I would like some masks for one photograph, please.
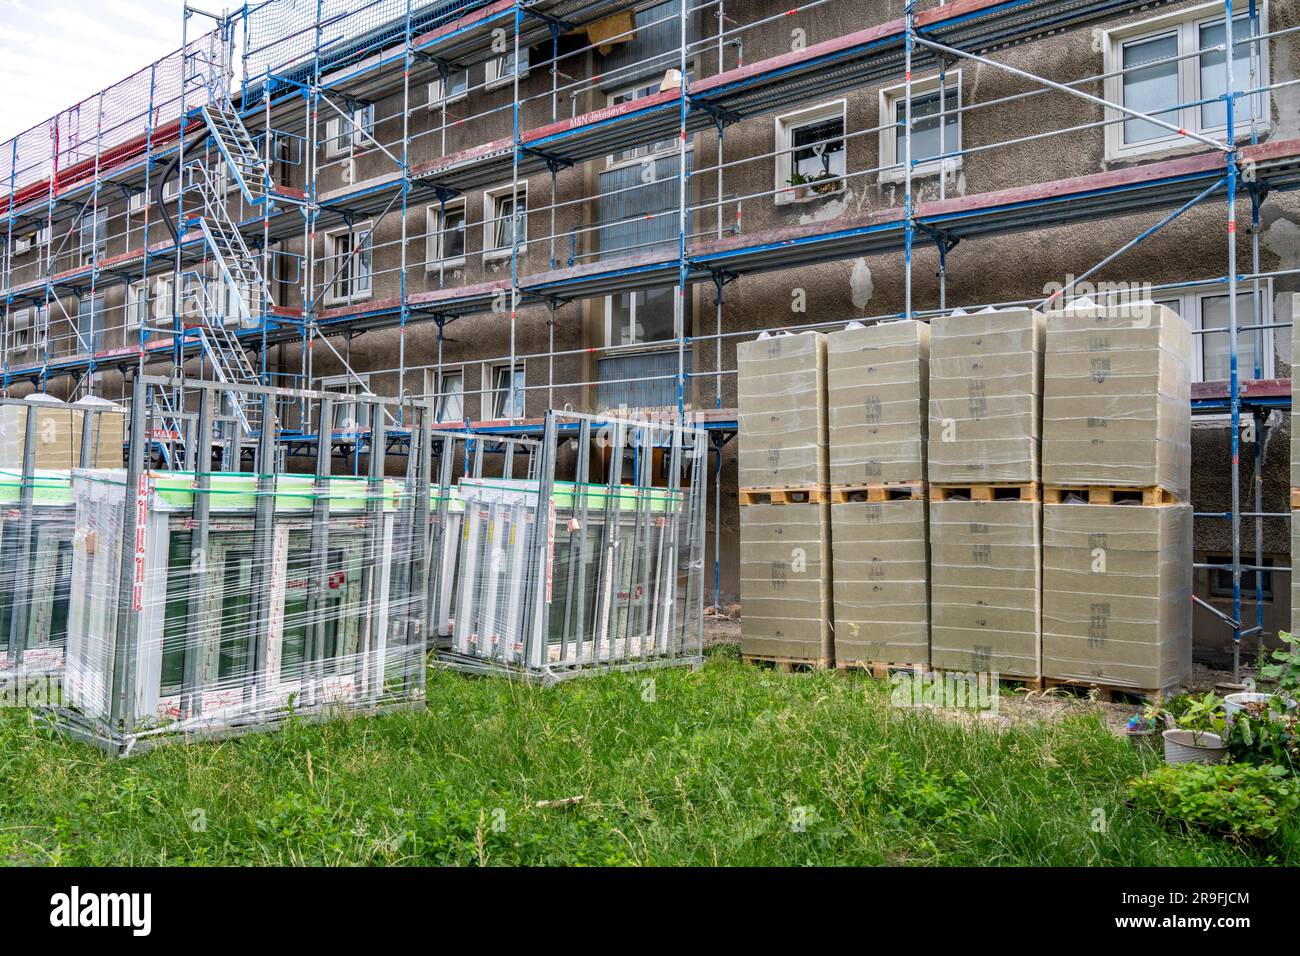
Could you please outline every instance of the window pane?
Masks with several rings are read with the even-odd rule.
[[[1252,35],[1250,17],[1234,18],[1234,91],[1242,92],[1265,84],[1264,78],[1258,76],[1259,64],[1253,64],[1257,79],[1252,84],[1251,77],[1253,56],[1256,45],[1247,39]],[[1215,50],[1200,56],[1200,99],[1222,96],[1227,91],[1226,74],[1226,56],[1223,50]],[[1204,129],[1226,127],[1227,119],[1226,102],[1218,101],[1201,105],[1201,122]],[[1199,26],[1199,49],[1221,45],[1226,41],[1224,21]],[[1257,117],[1261,114],[1261,96],[1238,100],[1236,119],[1239,133],[1246,129],[1253,111]]]
[[[956,151],[959,147],[957,130],[959,119],[959,100],[957,90],[953,88],[945,91],[944,137],[941,143],[939,124],[939,108],[940,98],[939,91],[913,98],[913,118],[912,157],[915,163],[935,159],[941,155]],[[896,160],[903,163],[906,154],[905,135],[905,125],[899,125],[896,135]],[[896,104],[896,119],[899,124],[906,124],[905,102],[900,99]]]
[[[514,374],[514,403],[510,403],[510,367],[501,367],[494,370],[494,382],[495,396],[493,417],[499,419],[523,417],[524,405],[524,369],[516,368]]]
[[[438,420],[443,421],[459,421],[464,419],[463,386],[463,373],[449,373],[443,376],[441,393],[439,399]]]
[[[611,296],[609,300],[610,305],[609,332],[607,345],[625,345],[633,341],[632,318],[632,294],[624,293]]]
[[[635,342],[656,342],[674,338],[676,287],[667,287],[638,293],[636,313]]]
[[[499,249],[512,248],[517,233],[520,245],[526,240],[526,199],[520,195],[517,212],[514,197],[504,195],[496,200],[495,248]]]
[[[1165,36],[1131,42],[1123,45],[1123,66],[1125,70],[1123,86],[1123,103],[1128,108],[1154,116],[1171,123],[1176,121],[1179,94],[1177,62],[1165,62],[1150,66],[1143,65],[1178,56],[1178,42],[1176,33]],[[1130,118],[1124,121],[1124,143],[1129,144],[1138,143],[1170,135],[1168,131],[1146,120]]]
[[[441,258],[448,259],[454,259],[463,258],[465,253],[465,219],[464,210],[460,208],[446,210],[441,240],[445,253]]]
[[[1229,377],[1229,344],[1227,332],[1204,334],[1200,336],[1203,359],[1203,381],[1226,381]],[[1228,296],[1205,296],[1201,301],[1202,329],[1226,329],[1228,325]],[[1241,381],[1255,378],[1255,331],[1238,331],[1238,376]],[[1237,326],[1255,325],[1252,293],[1239,293],[1237,297]]]
[[[844,154],[845,144],[843,139],[844,125],[842,118],[836,117],[795,127],[791,133],[792,159],[792,172],[797,172],[810,179],[827,172],[839,176],[843,175],[845,168]]]

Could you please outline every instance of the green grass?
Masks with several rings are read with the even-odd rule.
[[[63,864],[751,864],[1180,865],[1290,863],[1300,861],[1300,827],[1292,823],[1271,844],[1241,844],[1173,828],[1124,805],[1123,784],[1147,763],[1093,714],[1001,731],[890,707],[887,684],[842,674],[782,675],[745,666],[726,653],[713,656],[703,671],[655,671],[653,701],[643,700],[650,674],[609,675],[547,689],[439,672],[430,673],[427,711],[312,725],[220,743],[167,746],[123,762],[61,737],[19,711],[0,712],[0,862]],[[538,808],[535,804],[582,795],[580,805]],[[807,822],[801,832],[791,826],[792,813]],[[206,816],[206,829],[195,829],[196,810]],[[1104,833],[1093,827],[1104,812]]]

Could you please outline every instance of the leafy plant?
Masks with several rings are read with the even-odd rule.
[[[787,181],[788,185],[795,187],[806,186],[810,181],[808,177],[796,170],[792,174]]]
[[[1260,675],[1266,679],[1276,681],[1279,692],[1288,696],[1293,696],[1300,691],[1300,639],[1285,631],[1280,631],[1277,636],[1286,646],[1273,651],[1272,658],[1276,663],[1263,665],[1260,669]]]
[[[839,178],[828,170],[824,170],[807,181],[815,193],[822,194],[827,194],[836,190],[839,184]]]
[[[1213,693],[1206,693],[1202,698],[1192,697],[1183,712],[1177,719],[1178,727],[1192,732],[1195,745],[1200,746],[1202,734],[1212,733],[1222,736],[1226,729],[1226,713],[1223,700]]]
[[[1152,812],[1163,818],[1237,837],[1266,838],[1275,835],[1286,819],[1300,807],[1300,785],[1281,767],[1244,764],[1182,764],[1163,766],[1149,774],[1129,781],[1128,796],[1135,806]]]
[[[1263,701],[1249,703],[1235,716],[1226,739],[1230,754],[1234,760],[1257,765],[1277,765],[1294,775],[1300,767],[1300,739],[1297,728],[1298,718],[1287,712],[1285,699],[1275,696]]]

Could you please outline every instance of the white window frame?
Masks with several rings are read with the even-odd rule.
[[[368,103],[351,111],[348,132],[343,129],[344,118],[331,108],[332,115],[326,121],[325,152],[327,158],[337,158],[352,155],[363,148],[367,138],[373,139],[375,126],[375,103]]]
[[[638,353],[642,351],[652,351],[667,347],[676,347],[676,336],[657,341],[622,344],[613,341],[613,330],[614,312],[613,307],[614,295],[606,295],[605,300],[604,333],[602,347],[606,349],[618,349],[618,355],[633,354],[632,350],[636,349]],[[653,288],[629,293],[631,305],[629,312],[629,322],[635,324],[637,311],[637,293],[655,291]],[[673,295],[677,295],[679,287],[674,284],[671,289]]]
[[[899,84],[881,90],[879,94],[880,125],[879,144],[880,167],[879,180],[883,182],[903,182],[906,178],[906,171],[902,166],[904,159],[897,151],[897,124],[903,122],[905,117],[899,113],[899,107],[905,107],[906,84]],[[956,148],[945,151],[961,153],[963,147],[963,87],[961,69],[947,72],[943,86],[945,97],[949,94],[956,94]],[[933,159],[913,166],[913,178],[939,174],[941,165],[944,172],[955,172],[962,167],[962,155],[956,155],[943,160]],[[912,85],[912,102],[940,92],[940,75],[936,73],[929,76],[914,79]]]
[[[443,96],[444,82],[443,78],[439,75],[428,84],[428,106],[430,110],[438,110],[445,106],[454,104],[467,99],[469,86],[469,72],[468,68],[448,70],[448,79],[452,81],[452,93],[448,96]],[[457,76],[464,77],[464,87],[457,92],[455,80]]]
[[[511,184],[507,184],[503,186],[485,190],[483,194],[484,221],[483,248],[483,255],[486,260],[508,258],[513,248],[509,245],[502,247],[496,245],[496,229],[501,218],[498,211],[498,201],[513,196]],[[522,218],[523,241],[519,242],[518,248],[521,253],[527,250],[528,220],[528,180],[520,180],[518,196],[522,196],[525,209]]]
[[[357,373],[323,377],[318,380],[319,391],[332,393],[344,396],[365,394],[370,388],[370,373]],[[354,409],[353,425],[352,433],[368,431],[370,427],[370,417],[374,412],[376,406],[344,401],[336,401],[333,412],[336,417],[342,408],[350,407]],[[327,432],[332,433],[336,430],[332,421]],[[364,414],[359,414],[361,409],[365,409]],[[365,419],[363,423],[357,419]]]
[[[643,144],[606,156],[606,168],[612,168],[648,162],[647,161],[678,150],[678,141],[674,136],[661,141]],[[618,100],[631,94],[631,98],[622,102],[632,102],[655,95],[660,91],[660,81],[643,81],[623,87],[608,94],[606,101],[608,108],[622,105]]]
[[[1200,98],[1200,56],[1193,55],[1199,51],[1199,27],[1223,20],[1224,4],[1213,2],[1103,32],[1104,70],[1109,75],[1104,84],[1105,100],[1122,105],[1124,89],[1123,49],[1126,44],[1178,31],[1178,102],[1195,104]],[[1124,144],[1125,114],[1108,107],[1106,111],[1105,154],[1108,162],[1202,144],[1173,132],[1141,143]],[[1182,107],[1178,112],[1160,116],[1163,121],[1204,136],[1220,138],[1226,135],[1226,126],[1202,127],[1202,104]],[[1268,131],[1271,125],[1272,95],[1265,92],[1244,98],[1238,103],[1253,103],[1262,99],[1261,114],[1254,128],[1261,133]],[[1256,88],[1269,85],[1272,76],[1268,40],[1258,44],[1260,70],[1255,83]],[[1238,140],[1250,137],[1251,130],[1249,111],[1239,111],[1236,122]],[[1258,29],[1260,36],[1269,33],[1267,0],[1258,0]],[[1233,67],[1236,73],[1250,68],[1238,59]],[[1235,11],[1238,19],[1249,13],[1247,9]],[[1234,28],[1234,46],[1239,42]]]
[[[33,320],[37,310],[34,306],[11,310],[10,323],[9,350],[15,353],[25,352],[31,348],[33,328]],[[23,335],[23,339],[20,344],[19,337],[20,331]]]
[[[1159,304],[1179,303],[1179,311],[1194,332],[1193,343],[1192,382],[1205,382],[1204,353],[1204,334],[1198,334],[1203,327],[1203,300],[1228,297],[1227,283],[1216,283],[1167,293],[1157,291],[1152,294],[1152,300]],[[1273,378],[1275,373],[1275,340],[1273,328],[1267,327],[1262,330],[1261,378]],[[1262,325],[1271,326],[1273,311],[1273,284],[1271,279],[1263,279],[1260,294]],[[1253,315],[1242,315],[1239,311],[1238,326],[1251,326],[1255,324]],[[1252,290],[1252,283],[1238,283],[1238,295],[1248,295]],[[1253,370],[1241,369],[1240,376],[1243,381],[1253,377]],[[1238,335],[1254,335],[1254,331],[1242,332]],[[1212,333],[1227,336],[1226,330]]]
[[[503,406],[510,399],[510,388],[497,388],[497,373],[512,369],[511,363],[507,362],[484,366],[486,380],[483,393],[490,406],[482,416],[485,420],[494,421],[518,420],[526,417],[526,362],[514,362],[513,369],[519,373],[521,380],[515,391],[520,414],[513,417],[498,412],[498,399]]]
[[[324,234],[325,250],[325,258],[327,265],[326,277],[332,277],[324,302],[329,305],[344,304],[369,299],[373,293],[374,281],[374,237],[371,233],[372,223],[366,222],[355,225],[351,230],[347,228],[332,230]],[[347,293],[342,295],[338,293],[339,272],[336,268],[335,260],[338,256],[337,244],[340,237],[348,236],[350,232],[353,238],[354,246],[350,254],[355,257],[356,243],[369,246],[370,265],[365,278],[366,285],[363,290],[352,289]],[[350,286],[358,280],[355,273],[350,280]]]
[[[506,59],[514,54],[513,40],[510,39],[511,48],[486,62],[485,81],[485,89],[490,90],[496,89],[513,84],[514,73],[503,73]],[[521,81],[527,78],[531,68],[529,48],[521,43],[519,53],[523,68],[519,75]]]
[[[778,191],[774,195],[774,202],[779,205],[801,201],[796,197],[795,188],[788,185],[792,174],[792,145],[793,133],[801,127],[836,118],[840,119],[844,135],[845,175],[848,170],[847,109],[846,100],[842,98],[776,116],[774,120],[774,131],[776,148],[775,167],[775,186]],[[816,194],[810,198],[820,199],[843,191],[847,182],[841,178],[834,193]]]
[[[465,199],[461,198],[447,202],[443,205],[433,204],[427,207],[426,216],[426,272],[434,272],[463,266],[466,260],[465,249],[460,256],[445,259],[441,256],[444,239],[442,232],[445,212],[459,210],[462,218],[462,234],[468,235],[466,207]]]
[[[465,373],[463,367],[439,372],[435,370],[429,370],[429,382],[435,395],[435,421],[440,422],[460,422],[465,420],[466,403],[465,386]],[[448,398],[453,394],[459,397],[461,417],[452,419],[445,417]],[[457,392],[447,392],[447,383],[449,379],[458,379],[460,384]]]

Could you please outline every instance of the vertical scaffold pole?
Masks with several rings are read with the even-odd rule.
[[[912,98],[912,83],[915,42],[915,0],[908,0],[905,9],[905,62],[904,93],[905,107],[904,164],[905,248],[904,306],[904,317],[910,320],[913,315],[913,285],[912,264],[915,229],[913,209],[912,126],[913,117]]]
[[[1233,599],[1233,682],[1240,680],[1241,607],[1241,550],[1240,431],[1241,405],[1239,392],[1237,295],[1238,289],[1236,196],[1238,177],[1235,129],[1234,39],[1233,34],[1234,0],[1225,0],[1225,82],[1226,130],[1228,151],[1225,158],[1227,173],[1227,234],[1229,370],[1229,394],[1231,421],[1231,515]]]

